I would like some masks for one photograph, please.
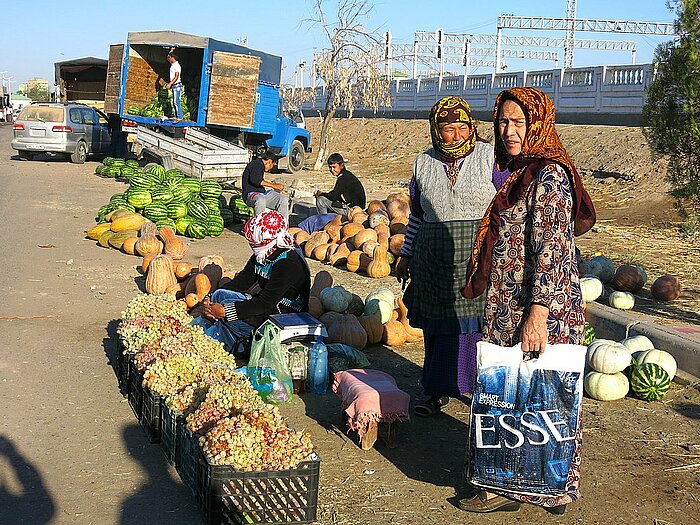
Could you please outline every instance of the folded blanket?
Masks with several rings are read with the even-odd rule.
[[[333,391],[341,400],[342,409],[348,414],[348,429],[357,431],[361,439],[367,431],[371,422],[410,421],[409,412],[410,395],[398,388],[393,377],[383,372],[377,370],[357,369],[345,370],[334,375]]]

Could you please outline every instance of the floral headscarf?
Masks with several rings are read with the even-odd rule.
[[[461,166],[462,159],[470,154],[474,149],[477,137],[475,124],[468,103],[460,97],[454,96],[449,96],[441,99],[432,107],[429,118],[432,142],[433,146],[446,166],[446,174],[452,185],[456,182]],[[470,133],[467,139],[447,144],[439,132],[445,125],[458,122],[466,123],[470,129]]]
[[[295,248],[294,240],[288,232],[286,221],[282,215],[275,211],[268,211],[250,218],[245,225],[244,234],[252,249],[258,263],[263,263],[266,257],[268,256],[278,248]]]
[[[467,272],[467,283],[461,294],[468,298],[478,297],[486,288],[493,247],[498,237],[499,217],[501,212],[514,206],[544,166],[553,162],[563,166],[571,182],[573,203],[571,220],[574,224],[574,233],[577,237],[588,231],[595,223],[596,216],[592,202],[571,159],[560,140],[555,128],[555,106],[545,93],[534,88],[514,88],[501,92],[497,97],[494,110],[494,122],[496,142],[495,151],[496,162],[499,169],[508,169],[511,174],[497,192],[481,221]],[[498,127],[498,116],[501,105],[507,100],[511,100],[519,104],[525,114],[527,122],[527,129],[520,154],[512,158],[507,155],[501,139]]]

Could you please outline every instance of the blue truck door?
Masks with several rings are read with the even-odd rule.
[[[212,56],[211,72],[206,123],[210,125],[226,126],[245,129],[253,127],[258,79],[261,59],[253,55],[244,55],[219,51],[215,51]]]

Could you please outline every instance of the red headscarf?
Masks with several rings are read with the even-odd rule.
[[[560,140],[555,128],[555,106],[545,93],[534,88],[513,88],[500,93],[496,100],[494,112],[494,123],[496,142],[495,150],[496,162],[500,169],[508,168],[511,174],[495,195],[480,224],[467,272],[467,282],[461,294],[468,298],[478,297],[484,292],[488,279],[493,247],[498,237],[499,216],[501,212],[514,206],[541,170],[548,164],[555,162],[562,166],[568,175],[572,188],[573,206],[571,219],[574,223],[574,233],[577,237],[588,231],[595,223],[595,211],[591,200],[572,161]],[[507,100],[513,100],[523,109],[527,122],[527,128],[520,154],[512,158],[507,156],[499,133],[498,118],[500,107]]]
[[[279,213],[275,211],[266,211],[249,219],[244,226],[244,234],[259,263],[263,263],[266,257],[268,256],[278,248],[291,248],[295,247],[293,238],[289,234],[287,228],[287,224],[283,216]]]

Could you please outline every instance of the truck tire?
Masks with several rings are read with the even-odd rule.
[[[288,169],[291,173],[295,173],[299,171],[303,168],[305,159],[305,149],[302,143],[298,140],[294,140],[290,149],[290,152],[288,156]]]
[[[80,141],[77,145],[74,153],[70,157],[72,163],[82,164],[85,162],[87,155],[87,145],[84,141]]]

